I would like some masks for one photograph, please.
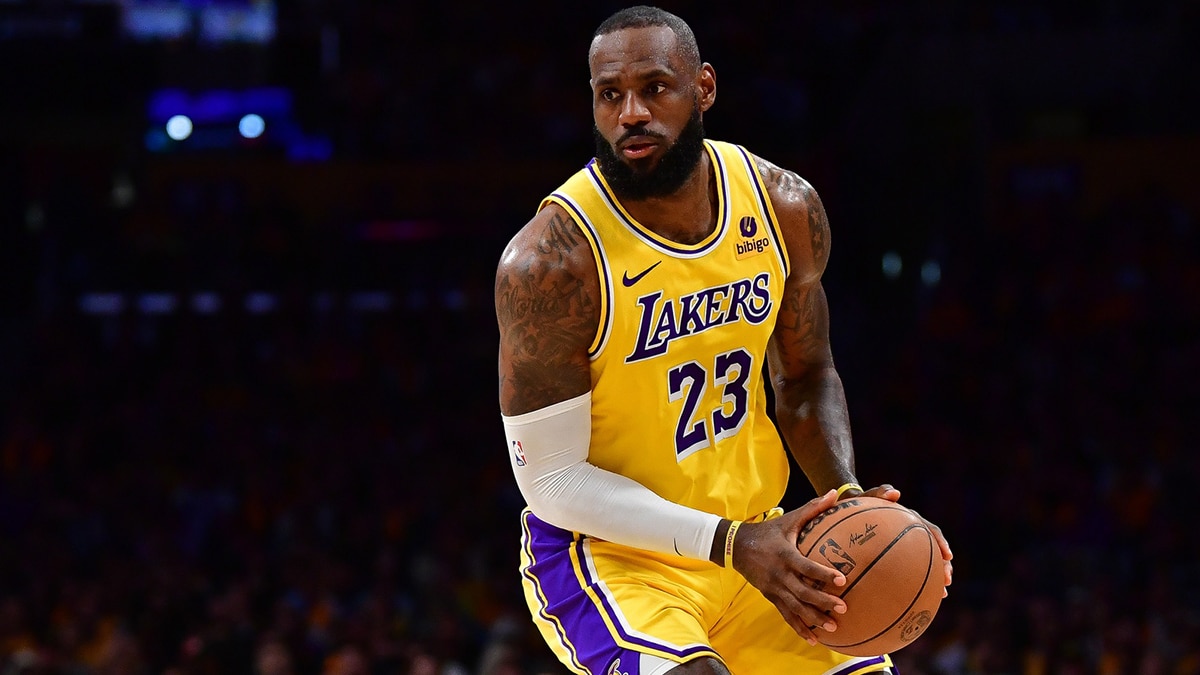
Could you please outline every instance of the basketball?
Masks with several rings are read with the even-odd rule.
[[[943,560],[936,540],[916,513],[891,501],[870,497],[857,497],[841,501],[809,522],[800,533],[798,548],[810,560],[838,569],[846,578],[845,586],[821,589],[843,598],[847,608],[846,614],[833,616],[838,625],[836,632],[815,631],[821,643],[837,652],[854,656],[874,656],[896,651],[915,641],[931,623],[941,603],[944,586]]]

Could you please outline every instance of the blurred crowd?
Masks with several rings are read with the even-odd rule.
[[[7,328],[0,468],[0,672],[87,675],[249,673],[280,675],[561,673],[532,631],[516,576],[519,496],[510,477],[494,400],[494,330],[487,284],[501,241],[458,256],[460,289],[414,287],[390,311],[355,313],[341,303],[319,310],[300,302],[255,315],[235,306],[213,313],[84,315],[72,306]],[[1084,220],[1048,200],[1009,204],[995,226],[956,239],[940,284],[911,286],[911,321],[892,321],[895,299],[830,284],[833,313],[861,318],[833,338],[847,384],[863,481],[897,484],[909,503],[944,527],[956,552],[957,581],[928,634],[895,657],[906,675],[1177,675],[1200,672],[1200,577],[1188,486],[1200,479],[1200,460],[1191,448],[1193,410],[1200,404],[1200,255],[1196,216],[1165,195],[1149,193]],[[437,240],[392,251],[398,269],[435,271],[446,242]],[[809,496],[801,484],[791,505]]]
[[[161,189],[129,155],[35,148],[0,156],[0,302],[0,393],[0,675],[558,675],[564,672],[533,630],[516,575],[521,497],[510,476],[496,402],[492,276],[501,247],[535,204],[495,204],[496,222],[468,227],[451,219],[417,236],[373,237],[362,226],[376,216],[368,202],[339,213],[308,213],[245,176],[182,173]],[[846,385],[862,482],[895,484],[910,504],[944,529],[955,551],[956,582],[927,634],[894,657],[904,675],[1192,675],[1200,671],[1200,557],[1188,488],[1200,480],[1194,421],[1200,395],[1200,212],[1176,193],[1152,185],[1084,210],[1076,193],[999,191],[986,201],[977,183],[989,157],[953,158],[954,135],[913,140],[924,156],[886,156],[884,181],[844,150],[835,112],[858,93],[851,78],[895,34],[996,36],[1148,25],[1187,16],[1185,3],[992,2],[974,5],[934,1],[905,13],[884,2],[836,3],[836,9],[793,8],[810,41],[787,42],[789,21],[744,16],[693,25],[718,39],[705,55],[722,69],[759,75],[722,82],[726,112],[713,133],[772,157],[803,157],[830,209],[835,245],[827,281],[835,354]],[[529,152],[584,160],[590,144],[583,47],[598,16],[487,12],[484,3],[455,3],[456,11],[366,2],[282,4],[285,46],[332,24],[343,34],[340,62],[309,95],[330,100],[305,121],[331,133],[341,159],[457,162]],[[225,299],[217,310],[147,314],[136,306],[91,312],[78,299],[92,290],[212,290]],[[1157,116],[1148,107],[1119,115],[1128,130],[1155,119],[1164,133],[1195,134],[1197,115]],[[903,229],[904,272],[893,279],[880,274],[877,242]],[[895,209],[897,193],[919,183],[939,206],[927,212]],[[459,42],[421,43],[423,25],[497,53],[483,64]],[[816,57],[793,67],[754,50],[762,43]],[[280,302],[248,312],[240,298],[256,288],[276,291]],[[918,275],[913,248],[941,262],[934,277]],[[785,506],[797,506],[812,495],[797,472]],[[384,292],[386,302],[355,306],[350,292]],[[701,3],[681,4],[685,19],[703,15]],[[561,81],[579,79],[578,97],[563,95]],[[1180,111],[1196,111],[1198,102],[1179,93]],[[498,41],[514,33],[530,36],[516,45]],[[547,61],[547,51],[579,58]]]

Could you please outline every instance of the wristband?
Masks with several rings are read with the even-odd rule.
[[[727,532],[724,551],[724,567],[732,569],[732,564],[734,541],[736,533],[743,521],[732,521]]]
[[[836,491],[836,499],[840,500],[842,498],[843,494],[851,490],[856,490],[860,492],[864,492],[863,488],[855,482],[848,482],[839,487]]]

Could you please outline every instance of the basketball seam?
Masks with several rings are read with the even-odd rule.
[[[813,541],[807,551],[800,552],[806,557],[810,554],[820,540],[827,535],[830,530],[847,519],[843,518],[831,522]],[[874,506],[850,513],[846,514],[846,518],[870,512],[876,510],[899,510],[904,507],[884,506]],[[913,523],[906,527],[921,526],[919,523]],[[815,533],[811,532],[807,534],[811,536]]]
[[[927,572],[926,577],[908,605],[900,614],[897,619],[874,635],[858,642],[842,644],[834,644],[827,641],[822,641],[828,646],[835,649],[839,647],[853,647],[876,639],[888,632],[904,619],[920,597],[928,584],[930,576]],[[932,535],[923,525],[914,523],[904,528],[887,547],[883,549],[849,586],[844,589],[840,597],[844,597],[888,551],[892,549],[903,536],[913,529],[918,528],[930,535],[930,563],[932,563],[932,554],[933,550]]]

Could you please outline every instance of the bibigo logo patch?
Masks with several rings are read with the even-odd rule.
[[[739,225],[739,232],[741,239],[736,245],[736,258],[740,260],[763,253],[770,248],[771,242],[768,236],[758,236],[760,228],[755,217],[748,215],[741,218]]]

